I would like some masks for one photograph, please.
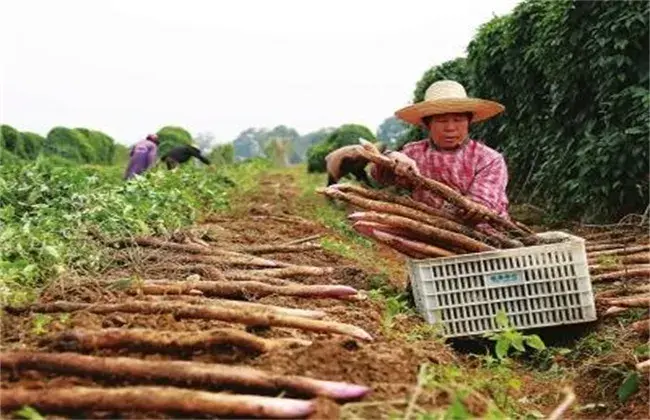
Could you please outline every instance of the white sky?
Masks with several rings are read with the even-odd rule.
[[[211,130],[219,142],[230,142],[245,128],[287,125],[303,134],[320,128],[348,123],[363,123],[373,132],[384,119],[409,102],[416,83],[429,67],[466,54],[466,47],[479,26],[496,16],[511,12],[518,0],[467,1],[415,0],[374,1],[358,0],[295,1],[275,0],[244,1],[198,0],[172,1],[0,0],[0,120],[22,131],[34,131],[44,135],[54,126],[85,127],[102,130],[123,144],[130,144],[167,124],[183,126],[193,134]]]

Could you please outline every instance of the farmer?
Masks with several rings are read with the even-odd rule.
[[[145,139],[138,142],[131,148],[129,164],[124,175],[125,180],[130,179],[137,175],[141,174],[153,165],[156,159],[159,137],[155,134],[149,134]]]
[[[191,157],[195,157],[205,164],[210,166],[210,161],[202,155],[199,149],[193,145],[182,145],[173,148],[163,156],[162,156],[161,160],[166,163],[168,169],[170,170],[176,168],[180,164],[187,162]]]
[[[413,187],[404,175],[408,171],[412,171],[450,186],[468,198],[484,205],[503,217],[508,218],[508,201],[506,190],[508,179],[508,170],[503,156],[489,147],[469,137],[469,125],[495,116],[504,110],[504,106],[498,103],[481,99],[468,97],[464,87],[455,81],[446,80],[433,83],[427,90],[423,101],[396,111],[395,115],[406,122],[422,126],[430,132],[428,138],[405,145],[400,152],[391,152],[385,153],[397,163],[394,173],[384,168],[373,165],[370,175],[382,184],[393,184],[412,190],[412,198],[434,207],[451,209],[443,199],[428,190]],[[479,223],[477,215],[472,212],[457,212],[468,223]]]
[[[327,186],[333,185],[348,174],[354,175],[358,182],[362,182],[371,187],[371,183],[367,175],[365,168],[369,162],[360,152],[361,145],[348,145],[337,149],[331,152],[325,157],[328,180]],[[382,153],[385,149],[385,145],[380,143],[379,149]]]

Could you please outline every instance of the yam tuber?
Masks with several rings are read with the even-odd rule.
[[[333,273],[334,269],[330,267],[293,266],[288,267],[250,270],[233,270],[225,271],[224,273],[227,278],[234,278],[253,275],[256,276],[264,276],[276,278],[289,278],[303,276],[325,276]]]
[[[315,411],[313,402],[304,400],[205,392],[172,387],[138,386],[115,388],[100,388],[75,386],[40,389],[30,389],[20,388],[0,389],[0,398],[4,412],[12,411],[25,406],[30,406],[41,412],[76,412],[80,410],[97,411],[154,412],[182,414],[186,416],[199,415],[274,418],[291,418],[304,417]]]
[[[225,307],[229,308],[247,310],[255,310],[284,315],[296,316],[314,319],[320,319],[324,318],[326,314],[323,311],[292,308],[279,306],[232,300],[224,299],[217,299],[200,297],[171,295],[173,296],[157,296],[164,298],[169,297],[178,298],[180,297],[187,298],[186,302],[191,303]]]
[[[359,197],[352,194],[347,194],[335,188],[327,188],[318,190],[330,197],[348,202],[356,206],[371,211],[399,216],[423,223],[424,224],[454,232],[460,233],[479,241],[488,243],[494,246],[501,246],[502,242],[491,236],[482,234],[471,228],[445,218],[430,215],[414,209],[394,203],[390,203]]]
[[[117,312],[148,314],[154,315],[159,314],[173,314],[176,318],[197,319],[210,319],[256,326],[270,326],[294,328],[315,332],[340,334],[371,341],[373,337],[362,329],[353,325],[330,321],[316,320],[292,316],[280,315],[273,315],[257,311],[248,311],[172,302],[141,302],[135,301],[118,304],[90,304],[59,301],[45,304],[36,304],[21,308],[11,307],[4,308],[8,313],[18,313],[30,310],[35,312],[50,313],[80,311],[84,310],[92,313],[105,314]]]
[[[275,286],[259,282],[251,281],[224,282],[206,281],[191,281],[177,282],[155,281],[146,281],[139,284],[131,290],[135,291],[140,290],[146,294],[187,294],[192,290],[198,290],[207,296],[217,296],[225,298],[241,298],[252,297],[257,298],[270,295],[293,296],[308,298],[335,298],[357,294],[357,290],[349,286],[341,285],[303,285]]]
[[[435,258],[455,255],[454,253],[440,248],[420,242],[406,239],[387,233],[379,231],[374,231],[373,233],[375,238],[379,241],[384,243],[400,251],[405,250],[419,254],[429,258]]]
[[[608,281],[621,279],[642,277],[647,278],[650,274],[650,268],[643,268],[641,269],[632,269],[614,272],[596,275],[591,277],[591,281],[593,282]]]
[[[35,370],[60,374],[79,375],[118,379],[140,384],[151,383],[163,383],[183,387],[208,389],[216,387],[243,387],[253,391],[280,392],[285,391],[310,396],[322,396],[340,400],[347,400],[362,397],[370,391],[368,387],[343,382],[323,381],[303,376],[279,375],[249,367],[187,361],[152,361],[126,357],[100,357],[81,355],[74,353],[6,352],[0,354],[0,365],[5,369],[20,370]]]
[[[249,245],[236,248],[237,251],[245,253],[259,255],[259,254],[278,253],[288,253],[303,252],[317,250],[322,248],[320,244],[297,244],[293,245],[271,244],[269,245]]]
[[[448,245],[461,248],[471,252],[478,252],[494,250],[495,248],[481,242],[458,233],[438,228],[407,218],[399,216],[391,215],[371,211],[369,212],[360,212],[354,213],[348,216],[351,220],[359,221],[359,220],[375,222],[412,230],[432,237],[439,241]]]
[[[260,337],[242,330],[231,328],[219,328],[206,331],[186,332],[166,331],[136,328],[125,329],[117,328],[110,328],[95,330],[77,328],[48,336],[42,340],[43,344],[58,349],[83,352],[101,349],[129,349],[134,351],[163,353],[181,351],[209,350],[217,346],[225,345],[242,348],[259,353],[265,353],[277,348],[293,346],[309,346],[311,341],[288,338],[268,339]]]

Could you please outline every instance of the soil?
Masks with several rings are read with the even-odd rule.
[[[419,368],[424,363],[446,366],[472,366],[471,356],[437,340],[409,339],[409,333],[424,325],[423,320],[415,315],[398,315],[390,329],[384,327],[385,308],[383,303],[368,298],[354,301],[273,296],[267,296],[255,302],[295,308],[316,309],[326,312],[328,320],[351,324],[364,329],[374,338],[368,342],[342,335],[316,333],[288,328],[258,328],[224,322],[193,319],[178,319],[172,314],[153,315],[118,313],[99,315],[85,311],[40,315],[27,312],[18,315],[3,313],[1,344],[5,351],[35,350],[52,352],[59,351],[54,345],[56,334],[75,328],[97,330],[105,328],[149,328],[160,333],[202,331],[222,327],[237,328],[268,338],[292,337],[310,340],[312,345],[282,348],[259,354],[224,345],[207,351],[157,353],[142,351],[101,349],[87,353],[97,356],[128,356],[151,360],[187,360],[248,366],[283,375],[301,375],[324,380],[342,381],[369,386],[372,392],[360,401],[347,404],[320,397],[315,399],[317,408],[311,419],[355,418],[387,418],[391,412],[403,413],[417,385]],[[226,249],[246,244],[278,244],[317,234],[339,239],[336,233],[305,217],[294,181],[290,174],[270,175],[262,183],[265,191],[247,195],[226,214],[211,215],[182,234],[176,234],[171,240],[182,242],[190,238],[200,238],[215,247]],[[155,300],[161,297],[130,295],[118,288],[109,289],[104,282],[138,276],[149,279],[183,280],[189,273],[181,271],[180,253],[140,248],[121,265],[95,278],[69,277],[55,281],[40,297],[40,302],[66,301],[92,303],[121,303],[131,300]],[[375,260],[353,260],[320,248],[309,252],[265,254],[263,258],[303,265],[335,268],[330,276],[301,276],[290,280],[301,284],[343,284],[366,292],[371,286],[372,277],[380,273]],[[15,372],[4,369],[1,373],[1,388],[5,390],[20,387],[44,390],[69,386],[114,386],[137,385],[111,378],[99,379],[25,371]],[[549,396],[530,407],[548,415],[561,399],[561,383],[549,383],[521,369],[523,385],[518,397],[533,394]],[[644,418],[648,413],[648,392],[639,392],[625,405],[617,405],[615,410],[589,414],[590,418]],[[403,257],[381,245],[375,257],[390,266],[388,281],[399,290],[404,288],[406,277]],[[447,406],[451,400],[446,392],[423,390],[416,402],[421,409],[432,410]],[[153,418],[179,417],[167,413],[92,412],[66,414],[75,416]],[[575,384],[579,406],[593,401],[598,380],[579,380]],[[478,416],[486,415],[486,403],[471,395],[464,401],[472,414]],[[162,262],[144,262],[143,257],[149,255],[163,256]],[[627,336],[631,348],[643,342],[637,337]],[[125,255],[122,250],[115,250],[116,255]],[[645,377],[640,386],[649,385]],[[203,298],[207,305],[211,299]]]

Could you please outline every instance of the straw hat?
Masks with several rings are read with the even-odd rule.
[[[425,93],[424,101],[402,108],[394,113],[397,117],[407,122],[418,125],[422,123],[422,118],[428,116],[447,113],[462,113],[469,112],[473,114],[472,123],[482,121],[490,118],[504,111],[505,107],[497,102],[476,98],[468,97],[465,89],[460,83],[450,80],[444,80],[432,83]]]

